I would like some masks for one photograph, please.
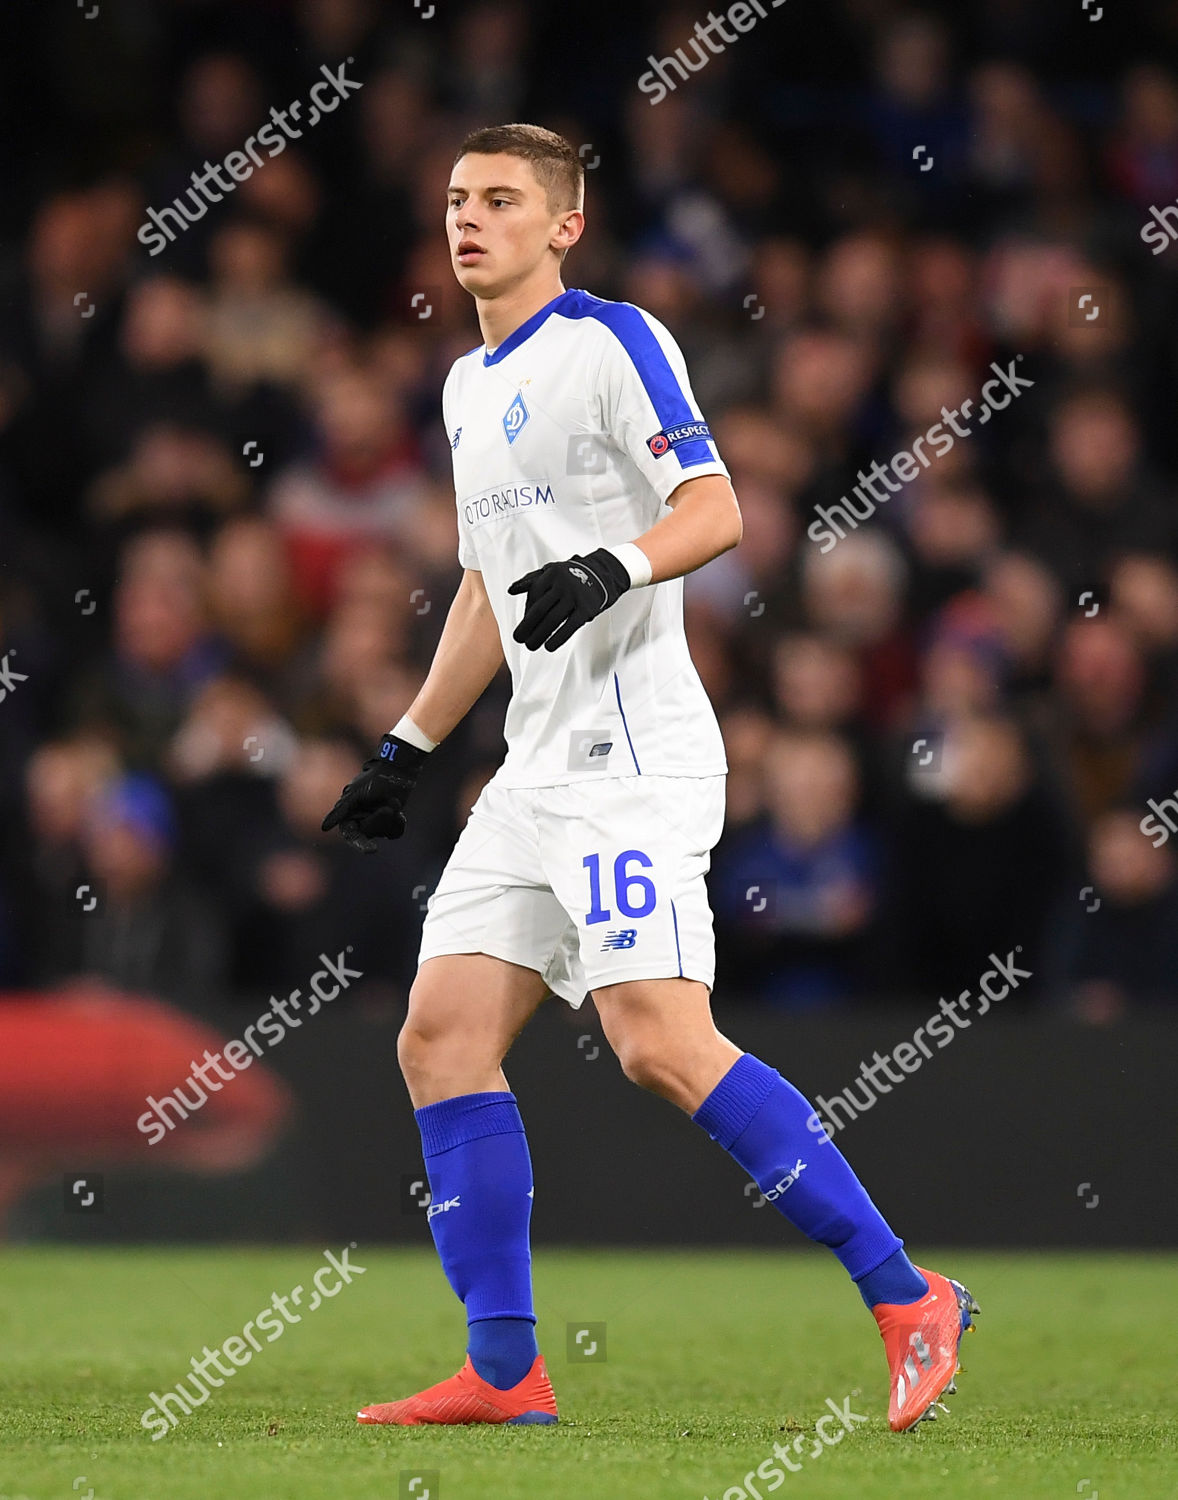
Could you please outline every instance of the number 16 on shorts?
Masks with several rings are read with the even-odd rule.
[[[638,871],[654,868],[654,860],[640,849],[623,849],[614,861],[612,873],[612,892],[605,892],[618,911],[602,904],[602,856],[598,853],[587,853],[581,863],[588,872],[588,887],[590,891],[590,907],[585,914],[585,926],[590,927],[596,922],[613,922],[616,916],[649,916],[657,902],[653,880]],[[633,948],[633,939],[627,944],[618,944],[617,947]],[[606,886],[609,882],[609,871],[606,867]],[[638,870],[632,870],[632,865],[638,865]]]

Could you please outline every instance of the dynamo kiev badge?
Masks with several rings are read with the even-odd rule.
[[[513,443],[528,420],[530,415],[522,397],[522,393],[517,393],[503,418],[503,426],[509,445]]]

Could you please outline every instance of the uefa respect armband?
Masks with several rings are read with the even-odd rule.
[[[668,452],[686,444],[702,440],[710,441],[712,436],[708,424],[703,421],[693,421],[666,428],[647,439],[647,447],[655,458],[660,458]]]

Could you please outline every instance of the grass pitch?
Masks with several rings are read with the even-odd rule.
[[[749,1493],[865,1500],[1068,1499],[1172,1500],[1178,1493],[1175,1327],[1178,1320],[1178,1256],[928,1254],[927,1263],[968,1283],[982,1305],[978,1334],[966,1336],[952,1413],[908,1436],[889,1433],[884,1353],[873,1322],[832,1258],[811,1253],[536,1252],[539,1335],[562,1412],[557,1428],[357,1428],[357,1407],[411,1393],[455,1371],[466,1347],[460,1311],[430,1251],[353,1250],[366,1273],[269,1344],[166,1437],[154,1442],[138,1421],[151,1393],[173,1387],[205,1345],[216,1349],[279,1293],[309,1280],[323,1258],[319,1246],[291,1250],[139,1251],[20,1248],[0,1253],[0,1496],[48,1500],[427,1500],[504,1500],[725,1500]],[[826,1398],[870,1419],[780,1482],[756,1469],[828,1410]],[[570,1354],[567,1331],[598,1324],[579,1346],[599,1342],[593,1358]]]

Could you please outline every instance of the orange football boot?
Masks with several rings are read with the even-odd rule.
[[[437,1424],[458,1425],[482,1423],[516,1425],[549,1425],[558,1423],[558,1412],[554,1393],[542,1356],[537,1356],[528,1374],[513,1388],[502,1390],[489,1384],[477,1373],[468,1354],[463,1367],[457,1374],[409,1398],[367,1407],[358,1412],[357,1421],[362,1424],[411,1425]]]
[[[956,1391],[954,1376],[959,1372],[958,1351],[963,1334],[974,1327],[971,1315],[981,1311],[971,1293],[960,1283],[918,1267],[930,1285],[927,1294],[911,1304],[877,1304],[872,1310],[884,1341],[891,1375],[891,1391],[888,1418],[892,1431],[907,1431],[923,1420],[937,1420],[936,1406],[948,1412],[938,1398]]]

